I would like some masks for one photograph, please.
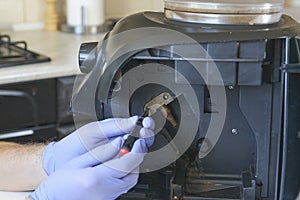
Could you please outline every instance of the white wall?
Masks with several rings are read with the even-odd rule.
[[[44,15],[44,5],[45,5],[43,0],[0,0],[0,23],[13,23],[32,22],[36,22],[43,21]]]
[[[41,22],[44,20],[45,0],[0,0],[0,23],[5,24],[26,23],[30,23]],[[107,18],[114,17],[121,17],[131,13],[137,12],[143,10],[163,10],[163,0],[105,0],[105,13]],[[64,10],[64,4],[65,0],[57,0],[59,6],[58,10]]]
[[[288,6],[292,7],[296,6],[300,6],[300,0],[285,0],[285,4]]]

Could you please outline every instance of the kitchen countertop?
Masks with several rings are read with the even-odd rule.
[[[78,35],[59,32],[33,31],[25,31],[23,32],[3,32],[0,34],[9,34],[12,40],[15,41],[22,40],[26,41],[28,45],[28,49],[37,53],[42,54],[51,58],[51,62],[41,63],[34,64],[0,68],[0,84],[5,84],[50,78],[58,77],[75,75],[80,73],[78,65],[78,54],[79,48],[81,43],[86,42],[98,42],[103,38],[104,34],[94,35],[84,35],[82,36]]]
[[[25,198],[32,192],[6,192],[0,191],[0,199],[3,200],[25,200]]]

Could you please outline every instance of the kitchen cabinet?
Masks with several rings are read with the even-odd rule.
[[[68,76],[70,77],[55,78],[19,83],[9,84],[0,86],[0,140],[22,142],[22,143],[31,142],[44,142],[63,137],[74,130],[72,115],[70,111],[70,103],[75,76]]]

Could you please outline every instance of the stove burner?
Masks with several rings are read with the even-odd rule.
[[[1,35],[0,33],[0,68],[2,67],[6,67],[20,65],[38,63],[51,61],[51,59],[50,58],[36,53],[28,50],[26,41],[12,41],[9,35]]]

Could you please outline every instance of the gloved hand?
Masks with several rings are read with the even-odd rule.
[[[53,142],[48,145],[45,149],[43,156],[42,164],[45,172],[50,175],[60,168],[66,163],[71,160],[79,156],[91,151],[98,152],[93,155],[97,155],[97,159],[101,162],[114,158],[114,157],[119,150],[109,143],[110,141],[118,136],[122,136],[129,133],[134,127],[138,119],[138,116],[132,116],[134,117],[123,119],[116,119],[118,118],[104,120],[99,122],[94,122],[86,125],[80,128],[65,138],[58,142]],[[144,128],[140,131],[142,137],[147,137],[146,141],[148,146],[152,145],[154,139],[153,135],[154,125],[154,120],[148,117],[143,120],[143,124]]]
[[[125,193],[137,183],[138,177],[138,169],[143,159],[147,149],[144,139],[139,139],[134,144],[132,151],[120,158],[108,161],[102,164],[99,164],[99,160],[89,153],[84,154],[81,156],[76,158],[69,162],[50,176],[40,185],[36,191],[29,196],[33,200],[111,200],[115,199],[122,194]],[[122,138],[117,138],[111,142],[115,145],[116,149],[120,149],[122,142]]]

